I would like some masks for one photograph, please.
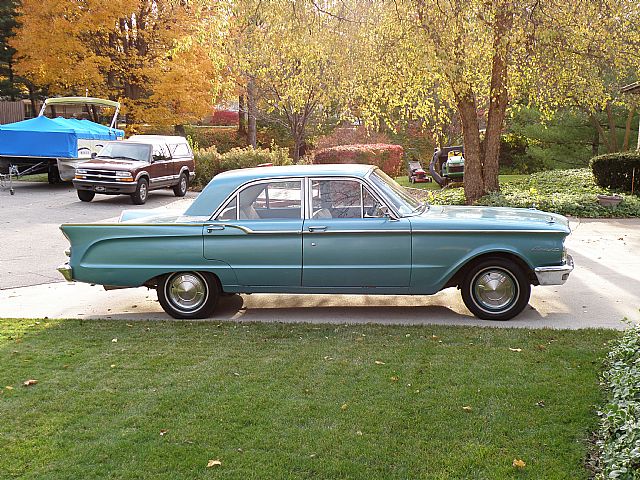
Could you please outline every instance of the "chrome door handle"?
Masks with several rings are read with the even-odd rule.
[[[309,232],[320,231],[326,231],[328,227],[326,226],[309,226],[308,228]]]
[[[220,231],[225,229],[225,226],[223,225],[212,225],[207,227],[207,233],[210,233],[214,231]]]

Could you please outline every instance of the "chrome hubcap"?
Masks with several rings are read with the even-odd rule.
[[[481,271],[477,274],[472,283],[473,292],[473,296],[480,308],[491,311],[502,310],[512,304],[518,293],[518,287],[516,282],[509,272],[496,268],[492,268]]]
[[[183,176],[181,180],[180,187],[182,192],[186,192],[187,187],[187,183],[185,178]]]
[[[140,198],[142,199],[146,198],[147,194],[147,189],[146,184],[142,183],[139,190],[140,192]]]
[[[201,307],[206,300],[207,296],[207,288],[206,283],[200,275],[193,273],[184,273],[173,276],[167,284],[167,297],[176,308],[182,311],[194,311]]]

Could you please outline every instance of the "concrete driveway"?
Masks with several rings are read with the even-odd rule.
[[[593,220],[571,219],[573,233],[566,244],[576,263],[576,268],[565,285],[557,287],[534,287],[529,307],[517,318],[508,322],[492,322],[475,319],[465,308],[456,289],[448,289],[433,296],[284,295],[255,294],[223,298],[213,320],[301,322],[320,323],[452,324],[508,327],[565,328],[624,328],[623,317],[640,324],[640,219]],[[103,197],[89,204],[80,203],[71,187],[19,183],[15,197],[0,189],[0,243],[3,249],[0,283],[0,318],[109,318],[130,321],[142,319],[168,319],[157,302],[155,292],[142,288],[106,292],[101,287],[60,282],[55,267],[66,259],[62,251],[69,246],[57,227],[64,222],[93,222],[117,217],[124,208],[184,208],[189,198],[176,201],[170,191],[153,192],[146,206],[136,207],[130,204],[128,197]]]

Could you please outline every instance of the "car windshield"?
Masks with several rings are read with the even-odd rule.
[[[387,199],[392,202],[395,208],[399,211],[402,216],[406,216],[418,213],[427,205],[422,203],[407,193],[407,191],[380,169],[376,169],[370,176],[371,181],[382,191]]]
[[[119,142],[113,142],[105,145],[100,151],[98,155],[99,158],[117,158],[141,161],[148,161],[151,148],[151,145]]]

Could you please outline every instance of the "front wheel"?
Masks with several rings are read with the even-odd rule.
[[[145,203],[147,199],[148,195],[148,181],[144,178],[140,178],[137,184],[136,191],[131,195],[132,203],[136,205],[141,205]]]
[[[497,257],[483,260],[475,264],[467,271],[460,288],[465,305],[476,317],[487,320],[509,320],[521,313],[526,306],[530,298],[531,286],[525,273],[519,265],[506,259]]]
[[[214,277],[210,274],[195,272],[177,272],[163,277],[158,284],[157,289],[158,300],[165,312],[177,319],[189,319],[208,318],[213,312],[220,296],[220,289]]]
[[[86,190],[77,190],[77,195],[79,199],[83,202],[90,202],[94,199],[95,195],[96,194],[92,191]]]

